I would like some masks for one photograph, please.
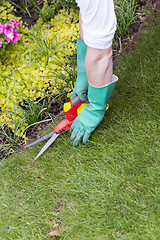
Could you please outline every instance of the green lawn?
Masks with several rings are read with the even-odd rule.
[[[77,240],[112,240],[116,239],[127,240],[160,240],[160,181],[159,124],[160,66],[160,24],[151,24],[144,30],[141,38],[137,43],[133,51],[128,52],[125,56],[120,57],[116,65],[115,73],[120,78],[110,102],[110,107],[103,121],[93,134],[90,140],[86,146],[80,145],[76,148],[69,144],[69,133],[61,135],[49,149],[37,161],[33,160],[42,147],[43,143],[24,151],[20,151],[6,160],[1,161],[0,166],[0,240],[23,240],[54,239]],[[46,235],[58,228],[62,237],[51,237]]]

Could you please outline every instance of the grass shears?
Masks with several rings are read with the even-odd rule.
[[[64,111],[66,115],[66,118],[59,123],[54,129],[54,131],[41,138],[26,146],[23,148],[27,148],[31,146],[35,145],[49,138],[50,138],[46,144],[43,147],[34,160],[35,160],[55,141],[58,136],[65,132],[69,130],[75,118],[80,114],[82,110],[85,106],[89,105],[89,103],[85,103],[80,100],[78,96],[77,96],[70,101],[71,102],[64,103]],[[109,106],[107,103],[107,106],[106,111],[109,107]]]
[[[54,131],[41,138],[26,146],[23,148],[27,148],[29,147],[37,144],[49,138],[50,138],[38,154],[34,160],[35,160],[51,145],[56,139],[59,135],[69,130],[74,120],[80,113],[84,106],[90,105],[86,103],[85,103],[80,100],[78,96],[77,96],[70,101],[71,102],[64,103],[64,111],[66,115],[66,118],[59,123],[54,129]]]

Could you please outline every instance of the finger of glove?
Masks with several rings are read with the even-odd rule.
[[[71,134],[70,141],[71,142],[73,142],[77,135],[79,131],[79,127],[77,125],[73,130]],[[73,124],[72,123],[72,125],[73,125]]]
[[[82,101],[86,103],[90,102],[88,100],[87,90],[85,91],[80,91],[80,88],[79,90],[75,89],[73,89],[72,96],[73,98],[77,96],[77,94],[81,101]]]
[[[72,98],[76,97],[77,95],[80,99],[80,100],[84,102],[86,99],[86,98],[83,94],[83,93],[75,91],[74,89],[72,93]]]
[[[86,144],[88,140],[91,135],[91,132],[85,132],[83,138],[83,144],[85,145]]]
[[[84,103],[89,103],[87,92],[83,92],[80,96],[81,101],[86,102]]]
[[[77,124],[77,119],[75,119],[72,124],[70,128],[72,132],[75,128],[76,128],[78,123]]]
[[[84,132],[79,131],[77,134],[77,135],[72,144],[74,145],[72,146],[76,146],[74,147],[78,146],[78,145],[84,134]]]
[[[73,90],[72,95],[73,98],[77,96],[76,91],[75,93]]]

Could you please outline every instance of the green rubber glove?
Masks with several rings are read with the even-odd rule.
[[[88,102],[88,81],[85,68],[85,58],[87,49],[87,45],[85,44],[83,40],[77,39],[77,77],[75,86],[73,90],[72,96],[73,98],[78,95],[80,99],[84,102]]]
[[[88,97],[90,104],[90,105],[83,108],[82,111],[77,117],[74,121],[71,127],[71,132],[72,130],[70,141],[73,145],[73,146],[77,146],[81,139],[83,139],[83,144],[86,144],[91,134],[99,124],[102,120],[104,116],[107,104],[113,92],[115,86],[118,79],[117,77],[113,75],[112,79],[112,83],[102,88],[98,88],[92,87],[89,83],[88,93]]]

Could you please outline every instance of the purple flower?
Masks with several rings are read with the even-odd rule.
[[[7,34],[13,33],[14,25],[9,23],[6,23],[4,26],[3,31],[4,29],[4,33],[7,37],[9,35]]]
[[[15,43],[20,39],[20,34],[15,30],[13,30],[13,39],[11,40],[14,44]]]
[[[0,43],[0,49],[2,45],[2,44],[1,40]]]
[[[15,20],[12,20],[11,23],[16,27],[20,27],[21,24],[22,23]]]
[[[2,23],[0,23],[0,34],[4,33],[3,32],[3,28],[4,28]]]

